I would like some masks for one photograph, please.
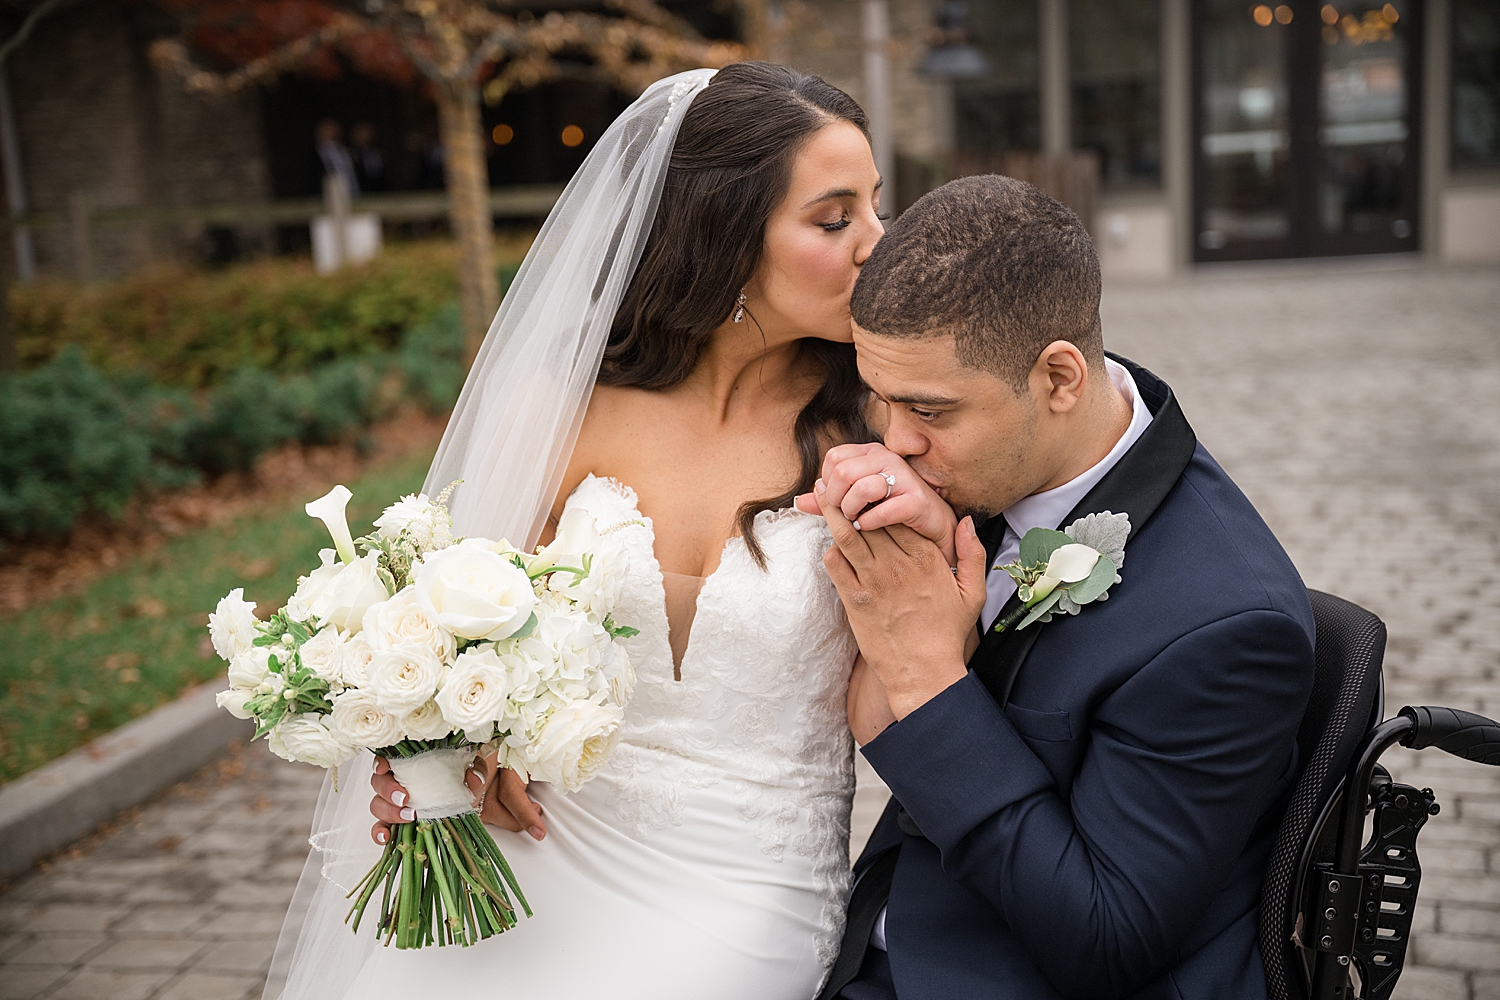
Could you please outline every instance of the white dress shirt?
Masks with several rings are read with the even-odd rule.
[[[981,617],[986,629],[994,623],[1004,605],[1016,591],[1016,582],[999,567],[1018,558],[1021,537],[1031,528],[1042,527],[1057,530],[1061,522],[1135,443],[1152,420],[1152,415],[1142,399],[1128,370],[1113,360],[1106,359],[1106,368],[1112,382],[1132,408],[1132,419],[1127,429],[1104,458],[1076,478],[1056,488],[1025,497],[1002,512],[1007,525],[1001,546],[986,576],[987,597]],[[869,946],[887,951],[885,932],[886,909],[882,908],[871,934]]]

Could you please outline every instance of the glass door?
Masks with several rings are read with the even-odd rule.
[[[1197,260],[1224,260],[1389,252],[1417,249],[1417,164],[1418,0],[1345,0],[1329,3],[1252,4],[1239,0],[1197,0],[1195,7],[1195,210]]]

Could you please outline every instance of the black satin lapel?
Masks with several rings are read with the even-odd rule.
[[[1111,358],[1129,370],[1153,418],[1140,438],[1060,523],[1066,525],[1088,514],[1106,511],[1129,514],[1132,536],[1144,526],[1183,474],[1196,448],[1196,436],[1181,411],[1169,386],[1149,371],[1124,358],[1111,354]],[[1005,705],[1020,669],[1043,626],[1038,622],[1023,630],[1011,629],[1003,633],[987,630],[969,663],[973,670],[1001,707]],[[1014,594],[1000,613],[1000,618],[1020,605]]]

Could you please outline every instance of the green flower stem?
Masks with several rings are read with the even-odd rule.
[[[527,902],[511,869],[492,838],[485,829],[477,813],[470,813],[460,817],[475,835],[472,843],[477,843],[490,857],[517,898],[525,914],[530,917],[533,913]]]
[[[458,908],[453,889],[450,884],[447,869],[437,840],[433,835],[432,822],[424,821],[418,825],[419,832],[427,848],[427,852],[431,862],[433,876],[441,895],[446,925],[451,927],[456,922],[454,915]],[[473,938],[463,941],[464,945],[473,943]]]
[[[1003,633],[1020,621],[1030,611],[1030,606],[1023,603],[996,623],[993,627],[994,632]]]

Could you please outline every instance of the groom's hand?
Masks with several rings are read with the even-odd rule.
[[[842,599],[862,655],[885,690],[893,717],[899,720],[966,675],[966,654],[985,600],[984,575],[986,552],[967,516],[958,526],[955,537],[958,560],[957,573],[952,571],[936,545],[906,526],[857,531],[839,506],[820,492],[816,496],[836,544],[824,557],[825,566]]]
[[[900,456],[878,443],[835,446],[828,451],[823,462],[821,478],[825,501],[838,505],[846,518],[855,524],[857,530],[867,531],[899,524],[905,524],[938,546],[949,566],[956,565],[955,534],[957,519],[951,508]],[[803,494],[795,499],[796,506],[805,513],[820,514],[818,498],[813,494]],[[885,476],[891,476],[895,481],[889,484]]]

